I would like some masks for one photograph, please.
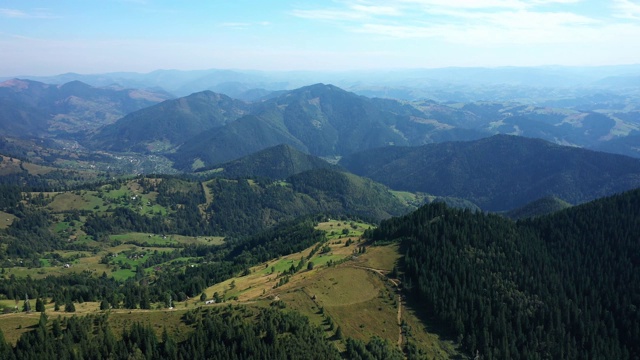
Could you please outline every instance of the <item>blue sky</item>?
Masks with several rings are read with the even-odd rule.
[[[164,0],[0,0],[0,75],[49,75],[67,72],[94,73],[117,71],[149,72],[158,69],[182,69],[333,70],[424,68],[460,66],[606,65],[640,63],[640,0],[337,0],[318,1],[312,0],[253,0],[168,1]]]

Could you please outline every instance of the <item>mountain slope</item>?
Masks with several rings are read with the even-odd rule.
[[[0,112],[0,128],[5,130],[4,135],[15,136],[44,135],[50,132],[63,133],[72,133],[93,131],[99,127],[113,122],[126,114],[158,103],[171,97],[166,92],[135,89],[111,88],[97,88],[78,81],[74,81],[61,85],[53,85],[27,80],[13,79],[0,83],[0,101],[2,105]]]
[[[346,212],[373,219],[383,219],[405,213],[409,208],[392,194],[387,187],[373,181],[345,172],[326,169],[317,169],[294,175],[287,180],[296,191],[306,194],[316,199],[321,199],[342,209]]]
[[[94,145],[107,150],[128,151],[149,151],[171,155],[177,169],[185,170],[206,167],[236,159],[278,144],[287,144],[315,156],[326,157],[340,157],[364,150],[391,145],[402,146],[416,146],[447,141],[464,141],[475,140],[498,133],[540,138],[556,143],[592,147],[616,137],[626,136],[639,125],[631,112],[565,109],[527,105],[514,102],[441,103],[425,100],[411,102],[363,97],[331,85],[316,84],[289,91],[275,92],[251,104],[246,104],[219,94],[215,100],[211,92],[198,93],[131,114],[96,135]]]
[[[398,190],[418,191],[440,196],[451,196],[470,200],[485,210],[502,211],[519,207],[545,196],[556,196],[574,204],[580,203],[640,186],[640,161],[623,156],[596,152],[577,148],[560,146],[542,140],[503,135],[498,135],[476,141],[433,144],[418,147],[394,147],[375,149],[344,157],[339,164],[357,175],[365,176]]]
[[[180,147],[176,153],[171,155],[176,163],[176,167],[182,169],[197,168],[197,164],[201,162],[205,165],[217,164],[240,158],[264,149],[281,144],[288,144],[306,152],[306,146],[291,135],[281,124],[251,115],[246,115],[223,127],[210,130],[194,137]]]
[[[244,117],[220,129],[213,129],[193,139],[179,149],[175,157],[180,166],[184,168],[198,158],[207,165],[229,161],[269,147],[284,143],[316,156],[337,156],[350,153],[354,151],[392,144],[407,144],[407,141],[389,126],[396,121],[396,115],[377,109],[368,99],[345,91],[331,85],[317,84],[288,92],[257,104],[251,116]]]
[[[112,125],[106,127],[93,137],[94,146],[119,151],[161,151],[171,149],[206,130],[222,126],[236,119],[246,112],[248,106],[243,102],[231,99],[225,95],[205,91],[190,95],[186,97],[167,101],[129,114]]]
[[[626,155],[631,157],[640,158],[640,135],[637,131],[627,136],[614,139],[609,141],[603,142],[591,148],[594,150]],[[636,115],[640,117],[640,112],[636,112]]]
[[[42,136],[46,134],[46,130],[48,126],[49,114],[42,110],[25,104],[17,104],[13,101],[0,98],[0,132],[4,135],[20,137]]]
[[[400,266],[404,273],[404,286],[420,307],[432,314],[457,336],[465,352],[489,359],[575,359],[600,358],[633,359],[640,356],[640,315],[633,304],[640,295],[640,244],[637,240],[640,235],[640,189],[567,209],[554,214],[516,223],[496,215],[450,209],[441,204],[428,205],[409,215],[384,221],[372,234],[373,240],[398,240],[405,255]]]
[[[334,216],[347,215],[363,217],[373,220],[379,220],[403,214],[413,209],[396,198],[385,186],[351,174],[327,169],[317,169],[294,175],[282,182],[217,179],[211,180],[205,183],[212,200],[206,208],[208,224],[216,233],[227,235],[245,234],[273,226],[280,222],[294,219],[304,215],[327,214]]]
[[[304,153],[288,145],[278,145],[230,162],[214,166],[212,169],[202,171],[202,173],[209,174],[219,177],[231,178],[242,177],[264,177],[272,179],[284,179],[288,177],[305,171],[323,168],[329,168],[333,166],[321,159]]]

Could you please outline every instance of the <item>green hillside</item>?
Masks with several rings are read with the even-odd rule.
[[[374,181],[344,172],[324,168],[297,173],[284,180],[213,178],[205,182],[170,176],[140,177],[58,192],[22,192],[17,187],[0,187],[0,207],[9,223],[0,229],[0,257],[4,270],[0,277],[0,306],[7,315],[0,327],[15,348],[10,351],[46,351],[49,347],[25,346],[37,338],[62,352],[61,338],[74,346],[98,343],[106,347],[110,336],[129,338],[132,331],[138,335],[127,344],[156,344],[157,349],[147,353],[165,356],[160,346],[171,338],[183,354],[191,354],[191,346],[204,337],[221,340],[233,330],[207,332],[206,324],[216,324],[221,318],[246,333],[226,340],[254,344],[265,351],[282,351],[278,341],[261,342],[269,337],[314,341],[326,358],[339,351],[346,358],[378,353],[378,358],[441,359],[480,355],[488,359],[589,358],[608,355],[621,359],[633,359],[638,350],[634,340],[640,335],[640,319],[631,304],[640,293],[636,262],[640,194],[638,190],[516,223],[501,216],[468,209],[455,210],[429,195],[394,192]],[[48,316],[62,314],[59,324],[40,327],[38,314],[19,311],[25,306],[24,293],[32,300],[29,306],[45,306]],[[383,220],[379,228],[356,218],[378,220],[404,214],[421,202],[434,202],[407,216]],[[5,158],[6,173],[21,171],[19,162]],[[264,319],[292,324],[274,331]],[[67,309],[81,315],[92,315],[78,324]],[[210,299],[218,299],[211,309],[196,309]],[[456,199],[446,199],[453,204],[471,208],[470,203]],[[88,330],[88,338],[72,334],[75,328]],[[0,340],[0,353],[10,349]],[[145,329],[144,322],[158,324]],[[127,354],[134,347],[118,350]]]
[[[189,298],[175,297],[169,306],[166,298],[149,304],[151,309],[144,308],[145,303],[116,302],[95,301],[90,292],[81,294],[91,301],[76,303],[72,311],[68,312],[69,303],[57,310],[54,304],[44,304],[45,317],[35,313],[11,313],[5,315],[0,330],[6,337],[0,339],[0,355],[10,360],[12,352],[18,360],[28,356],[42,356],[54,349],[59,356],[66,356],[68,350],[87,354],[87,349],[96,346],[102,350],[92,350],[92,354],[108,353],[115,358],[126,357],[137,348],[157,358],[175,358],[173,354],[178,353],[197,358],[200,350],[212,359],[232,349],[236,345],[219,347],[221,341],[225,344],[238,343],[254,355],[263,351],[271,355],[289,351],[288,358],[334,358],[415,359],[438,359],[461,358],[452,341],[422,327],[414,309],[395,294],[396,280],[384,276],[392,270],[399,255],[395,246],[369,247],[361,242],[360,235],[372,224],[351,221],[329,220],[310,228],[308,222],[287,225],[230,245],[232,250],[228,257],[238,259],[246,265],[263,258],[269,260],[244,269],[241,273],[225,274],[227,278],[203,290],[200,295]],[[142,276],[137,272],[135,280],[125,284],[142,290],[142,299],[146,296],[144,290],[164,285],[152,282],[152,272]],[[190,270],[182,278],[191,286],[204,280],[195,275],[200,270]],[[197,345],[204,339],[216,343],[207,345],[205,350]],[[0,301],[0,306],[13,307],[13,301]],[[39,289],[43,282],[35,280],[32,286]],[[97,286],[101,293],[113,291]],[[197,267],[209,267],[205,262],[199,262]],[[24,346],[39,338],[37,345]],[[306,341],[308,345],[296,345],[296,341]],[[59,286],[68,289],[68,285],[61,282]],[[247,253],[246,248],[258,249]],[[226,246],[218,247],[223,253]]]
[[[302,215],[321,214],[329,214],[333,216],[346,215],[356,216],[374,220],[378,220],[406,213],[412,209],[391,193],[388,188],[369,180],[335,170],[320,169],[305,172],[289,177],[285,182],[263,181],[215,179],[205,183],[212,200],[207,206],[205,211],[208,215],[210,228],[223,234],[241,234],[272,226],[284,220],[290,220]]]
[[[447,208],[441,204],[427,205],[410,215],[385,221],[372,233],[372,240],[379,241],[397,240],[404,254],[400,267],[405,273],[404,286],[418,304],[442,321],[468,354],[477,354],[486,359],[560,359],[599,358],[634,359],[640,356],[640,317],[634,303],[640,294],[640,265],[638,261],[640,228],[640,189],[567,209],[550,215],[516,223],[499,216]]]
[[[306,171],[321,168],[329,168],[333,166],[321,159],[304,153],[288,145],[278,145],[233,161],[213,166],[209,169],[203,169],[197,172],[203,176],[211,176],[227,178],[248,177],[264,177],[272,179],[284,179],[296,174]]]
[[[117,151],[164,152],[171,150],[193,137],[207,130],[225,125],[243,115],[247,110],[247,105],[243,102],[229,98],[225,95],[204,91],[181,98],[167,101],[129,114],[111,125],[104,127],[89,142],[95,147]]]
[[[207,131],[191,139],[180,147],[175,154],[171,154],[171,158],[175,161],[177,168],[190,170],[194,168],[194,164],[201,163],[204,167],[231,161],[246,156],[261,150],[281,144],[287,144],[306,151],[305,145],[289,134],[276,117],[257,117],[253,115],[246,115],[224,127]]]
[[[368,99],[343,90],[331,85],[317,84],[290,91],[256,105],[251,116],[244,117],[220,129],[213,129],[196,137],[180,148],[174,157],[178,167],[190,166],[196,159],[200,159],[207,166],[233,160],[267,148],[281,144],[287,144],[316,156],[331,156],[347,154],[354,151],[392,144],[407,144],[406,140],[389,126],[397,121],[397,115],[380,110]]]

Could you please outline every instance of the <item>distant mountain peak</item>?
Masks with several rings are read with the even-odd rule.
[[[82,92],[89,91],[94,88],[90,85],[85,83],[78,80],[74,80],[58,86],[59,89],[66,92]]]
[[[273,179],[284,179],[288,177],[305,171],[326,168],[333,168],[336,167],[319,158],[305,153],[288,144],[280,144],[269,148],[259,151],[238,159],[211,167],[208,169],[216,169],[216,176],[231,177],[265,177]]]
[[[357,97],[357,95],[338,87],[331,84],[318,83],[306,86],[290,91],[290,94],[300,94],[309,93],[315,96],[322,94],[326,94],[330,92],[344,94],[351,94]]]
[[[229,96],[209,90],[206,90],[202,91],[193,93],[184,98],[191,99],[197,99],[216,100],[220,100],[222,99],[232,101],[232,100]]]

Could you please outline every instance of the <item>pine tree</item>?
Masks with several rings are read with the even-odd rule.
[[[2,330],[0,330],[0,358],[9,360],[14,358],[13,350],[10,344],[7,343],[4,337]]]
[[[76,311],[74,303],[71,301],[70,301],[65,304],[65,312],[74,312]]]
[[[36,311],[44,313],[45,311],[45,307],[44,303],[41,298],[37,298],[36,303]]]

